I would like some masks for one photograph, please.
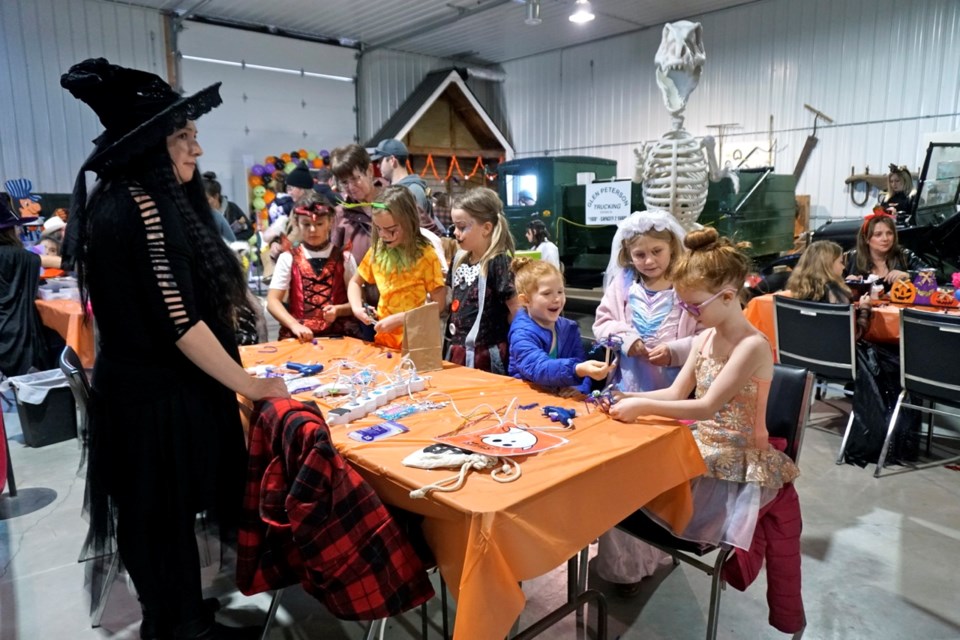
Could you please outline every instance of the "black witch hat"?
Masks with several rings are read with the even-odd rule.
[[[101,175],[114,167],[122,166],[130,160],[163,140],[187,120],[194,120],[222,103],[219,93],[220,83],[216,83],[190,96],[182,96],[156,74],[111,64],[105,58],[87,59],[75,65],[61,77],[61,86],[92,108],[105,128],[104,133],[94,140],[96,147],[81,169],[94,171]]]

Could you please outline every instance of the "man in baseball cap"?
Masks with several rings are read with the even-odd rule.
[[[427,184],[420,176],[407,172],[407,161],[410,155],[408,149],[402,141],[395,139],[384,139],[371,152],[371,160],[379,163],[381,175],[393,185],[405,186],[412,194],[416,200],[420,216],[420,226],[434,234],[442,234],[441,227],[433,214],[432,202],[427,194]]]

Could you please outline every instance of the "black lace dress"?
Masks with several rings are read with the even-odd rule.
[[[138,516],[137,529],[164,523],[206,510],[228,525],[236,521],[242,498],[246,449],[235,394],[196,367],[175,344],[195,324],[204,320],[226,351],[239,362],[233,328],[219,321],[209,283],[200,278],[195,252],[186,234],[185,224],[172,198],[149,195],[135,185],[113,182],[95,195],[88,208],[92,217],[87,256],[87,284],[99,331],[100,347],[92,382],[88,492],[90,535],[84,552],[88,558],[112,550],[117,512],[123,529],[124,510]]]

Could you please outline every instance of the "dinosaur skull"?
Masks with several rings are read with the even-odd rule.
[[[670,112],[675,115],[683,111],[689,96],[697,86],[706,59],[701,24],[686,21],[665,24],[660,45],[655,58],[657,83],[661,90],[665,104]]]

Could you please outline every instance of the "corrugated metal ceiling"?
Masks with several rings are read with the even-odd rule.
[[[259,0],[106,0],[123,4],[132,4],[180,14],[259,26],[272,26],[284,31],[348,42],[357,42],[369,49],[386,47],[420,54],[478,62],[499,63],[567,46],[601,39],[670,21],[688,18],[757,0],[591,0],[596,19],[584,25],[573,24],[566,19],[572,11],[575,0],[541,0],[541,25],[529,26],[524,23],[526,9],[523,0],[280,0],[269,2]]]

